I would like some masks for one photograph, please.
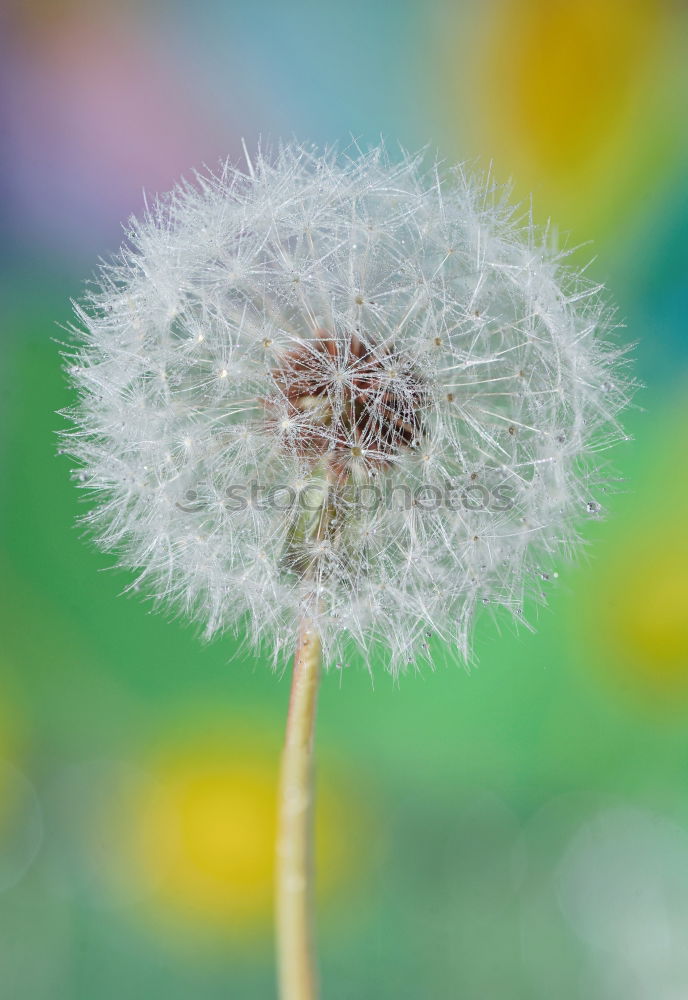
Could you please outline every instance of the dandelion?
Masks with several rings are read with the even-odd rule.
[[[245,173],[230,165],[179,186],[131,225],[126,244],[79,306],[69,373],[80,394],[65,447],[79,460],[78,480],[95,501],[85,520],[102,547],[118,552],[122,565],[136,570],[135,586],[201,624],[206,636],[242,629],[254,644],[268,644],[274,664],[297,645],[283,768],[278,903],[282,996],[313,997],[308,906],[311,744],[320,659],[330,666],[343,662],[350,641],[367,654],[376,645],[394,675],[431,654],[427,638],[434,635],[467,658],[473,620],[483,606],[523,621],[526,597],[540,599],[554,559],[576,549],[582,518],[601,515],[605,475],[599,452],[624,435],[616,417],[631,393],[621,350],[607,337],[614,321],[598,287],[568,269],[552,238],[509,205],[508,192],[485,179],[406,155],[393,163],[382,148],[350,158],[288,144],[272,159],[259,155]]]

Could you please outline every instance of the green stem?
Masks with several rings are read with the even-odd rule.
[[[279,993],[281,1000],[315,1000],[317,992],[313,953],[313,926],[312,916],[314,869],[312,847],[313,841],[314,787],[313,742],[321,653],[319,636],[310,621],[304,621],[300,629],[294,663],[291,693],[282,761],[279,791],[276,872],[276,926]]]

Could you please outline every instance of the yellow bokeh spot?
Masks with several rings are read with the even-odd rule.
[[[672,526],[668,524],[666,535],[657,537],[651,550],[635,550],[633,557],[618,560],[612,591],[614,598],[608,605],[608,628],[605,641],[612,647],[616,658],[626,669],[631,668],[636,677],[662,689],[688,684],[688,546],[678,533],[672,538]]]
[[[678,453],[681,445],[679,430],[687,421],[683,402],[657,417],[655,426],[646,428],[645,457],[629,479],[633,487],[619,506],[626,511],[617,521],[614,514],[605,526],[605,537],[595,541],[595,557],[584,578],[576,620],[576,633],[585,643],[591,663],[611,670],[616,682],[631,683],[641,695],[654,694],[662,697],[688,691],[688,520],[685,513],[685,499],[688,494],[688,469]]]
[[[494,26],[494,51],[489,73],[488,99],[498,112],[499,124],[549,172],[575,173],[583,162],[594,156],[619,126],[654,54],[664,5],[652,0],[508,0],[499,7],[499,17]]]
[[[161,775],[144,808],[141,847],[144,866],[159,886],[160,894],[168,904],[214,918],[254,919],[267,909],[271,890],[271,839],[274,826],[274,786],[270,772],[256,764],[222,762],[212,758],[181,761]]]
[[[18,744],[16,731],[18,718],[17,708],[11,704],[4,690],[0,689],[0,762],[9,761],[16,759]],[[0,768],[0,844],[2,839],[3,831],[11,816],[16,805],[16,788],[14,784],[9,778],[11,772]]]
[[[150,888],[150,898],[156,912],[166,918],[183,918],[203,927],[241,935],[263,932],[272,919],[277,784],[279,751],[250,737],[230,744],[210,741],[187,747],[154,763],[149,784],[143,788],[133,825],[133,848],[138,875]],[[349,878],[361,844],[353,817],[359,809],[344,792],[328,783],[318,789],[316,828],[318,892],[326,895]]]
[[[439,87],[449,128],[456,138],[456,152],[462,157],[476,155],[483,166],[492,161],[497,180],[514,179],[516,197],[527,198],[533,193],[536,220],[552,217],[564,232],[598,240],[606,229],[617,234],[618,225],[629,219],[629,210],[642,211],[651,177],[656,182],[659,172],[677,169],[685,145],[677,96],[685,86],[684,55],[678,40],[686,27],[684,10],[666,0],[491,0],[472,9],[459,4],[442,26]]]

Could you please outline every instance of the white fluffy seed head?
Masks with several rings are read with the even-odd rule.
[[[79,460],[78,480],[95,501],[86,519],[102,547],[119,552],[122,565],[138,569],[136,584],[202,624],[206,634],[245,628],[253,641],[269,640],[275,658],[294,643],[296,621],[306,614],[321,628],[327,663],[341,661],[347,635],[366,651],[379,640],[393,672],[427,654],[427,636],[438,635],[467,657],[470,630],[478,607],[504,608],[519,619],[528,593],[541,599],[553,556],[571,554],[581,517],[599,516],[603,486],[600,451],[624,436],[616,417],[631,395],[620,350],[606,338],[612,318],[596,287],[566,269],[550,237],[508,206],[507,193],[487,180],[406,155],[394,164],[381,148],[352,159],[289,144],[270,159],[260,154],[247,175],[226,163],[218,176],[206,174],[161,198],[141,222],[134,221],[119,257],[102,267],[96,287],[78,307],[77,345],[69,359],[69,373],[80,394],[65,448]]]

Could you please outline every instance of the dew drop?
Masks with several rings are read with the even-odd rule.
[[[594,501],[590,501],[586,503],[586,511],[591,514],[596,514],[600,512],[602,508],[598,502]]]

